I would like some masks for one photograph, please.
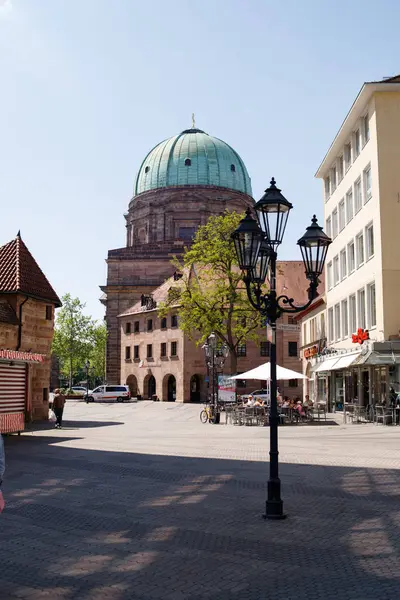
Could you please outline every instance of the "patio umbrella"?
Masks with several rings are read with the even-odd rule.
[[[270,380],[270,363],[268,362],[266,363],[246,372],[232,377],[232,379],[239,379]],[[307,379],[307,376],[292,370],[277,365],[277,380],[302,379]]]

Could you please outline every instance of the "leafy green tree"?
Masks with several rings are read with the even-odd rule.
[[[192,247],[186,250],[182,260],[175,258],[173,262],[176,268],[182,273],[182,277],[171,290],[167,300],[160,308],[160,314],[164,315],[172,305],[178,306],[180,328],[199,345],[214,331],[221,343],[225,342],[229,346],[231,373],[237,373],[238,348],[248,340],[259,341],[258,331],[261,325],[259,313],[253,309],[248,300],[241,272],[238,267],[234,245],[230,236],[237,227],[243,215],[226,211],[223,215],[210,217],[207,223],[198,229]]]
[[[92,375],[95,379],[103,381],[105,378],[106,356],[107,328],[105,323],[101,322],[93,327],[92,336],[93,339],[91,351],[89,357]]]
[[[78,298],[72,298],[70,294],[65,294],[62,299],[62,307],[57,312],[53,342],[52,351],[59,359],[61,373],[69,378],[69,386],[72,387],[73,383],[74,375],[84,364],[91,354],[93,346],[95,323],[92,318],[83,314],[83,310],[85,306]]]

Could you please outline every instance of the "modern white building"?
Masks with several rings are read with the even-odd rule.
[[[327,386],[329,396],[337,401],[355,401],[364,405],[377,403],[387,398],[391,386],[398,387],[399,378],[397,365],[400,360],[400,312],[399,308],[400,274],[400,75],[383,81],[365,83],[361,89],[318,169],[315,177],[323,179],[325,224],[325,231],[333,240],[328,252],[326,264],[327,347],[337,355],[327,355],[324,367],[317,365],[313,368],[331,380]]]

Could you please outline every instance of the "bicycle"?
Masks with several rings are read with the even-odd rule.
[[[201,410],[200,415],[200,419],[202,423],[212,422],[213,418],[213,410],[211,405],[206,404],[204,409]]]

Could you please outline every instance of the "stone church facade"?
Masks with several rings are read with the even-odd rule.
[[[162,142],[152,149],[145,158],[139,170],[134,187],[134,193],[126,215],[126,247],[108,251],[106,285],[101,287],[103,295],[101,300],[106,308],[106,320],[108,332],[106,367],[107,383],[124,383],[121,379],[121,332],[118,317],[139,301],[142,295],[148,296],[169,277],[173,274],[174,268],[171,262],[173,256],[180,256],[190,243],[197,228],[205,224],[211,215],[221,214],[226,210],[241,212],[254,204],[250,179],[242,159],[228,144],[196,128],[192,128]]]

